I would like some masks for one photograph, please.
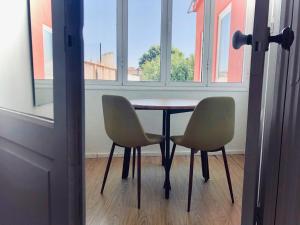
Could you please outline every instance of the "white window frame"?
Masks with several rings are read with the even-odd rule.
[[[165,69],[164,67],[166,63],[164,60],[165,60],[164,54],[166,46],[165,33],[165,23],[167,22],[165,16],[164,18],[164,13],[166,10],[167,5],[167,1],[163,0],[161,0],[161,11],[160,44],[161,51],[160,66],[160,80],[158,81],[129,81],[128,78],[128,13],[128,9],[129,5],[128,4],[129,0],[123,0],[123,28],[122,30],[123,34],[122,41],[123,47],[122,45],[123,53],[123,61],[122,65],[123,65],[122,73],[121,78],[122,76],[122,84],[125,86],[143,86],[162,87],[164,86],[165,74]]]
[[[248,51],[244,50],[244,62],[242,76],[242,80],[240,83],[222,82],[212,82],[212,59],[214,19],[215,0],[205,0],[204,21],[203,47],[202,49],[203,53],[201,58],[202,72],[201,82],[189,81],[171,81],[171,76],[170,72],[171,68],[171,56],[172,34],[172,22],[173,0],[161,0],[161,39],[160,43],[161,49],[160,81],[127,81],[128,71],[128,0],[117,0],[117,59],[117,77],[116,81],[98,80],[85,80],[88,89],[95,89],[99,88],[103,89],[117,89],[121,87],[123,89],[142,89],[177,90],[229,90],[245,91],[248,89],[249,81],[249,68],[245,64],[250,62],[250,55]],[[246,16],[251,13],[251,11],[247,2]],[[246,17],[245,23],[246,27],[251,25]],[[230,6],[231,9],[231,2],[226,8]]]
[[[249,84],[250,67],[249,66],[251,62],[251,48],[250,50],[246,48],[243,49],[244,52],[243,57],[243,67],[241,77],[241,82],[215,82],[213,81],[212,72],[213,50],[212,52],[213,46],[213,38],[209,39],[211,40],[209,47],[208,68],[208,73],[209,75],[207,76],[208,80],[207,87],[223,88],[227,88],[231,89],[236,88],[240,88],[244,90],[248,90]],[[253,26],[253,16],[249,16],[252,15],[253,7],[251,7],[251,0],[247,0],[246,9],[245,28],[245,32],[252,32]],[[211,25],[210,26],[210,37],[213,37],[214,33],[214,14],[215,4],[217,0],[211,0],[211,4],[210,21]]]
[[[167,54],[167,70],[166,68],[167,73],[166,86],[171,87],[194,87],[198,88],[205,87],[207,83],[207,81],[206,77],[207,71],[206,69],[202,70],[202,75],[201,82],[197,81],[172,81],[171,78],[171,61],[172,41],[172,32],[173,4],[173,0],[169,0],[168,3],[168,29],[167,27],[168,32],[168,36],[167,40],[168,45]],[[207,14],[207,9],[210,9],[210,4],[205,4],[204,17],[204,32],[205,36],[203,39],[204,42],[201,44],[207,45],[207,43],[209,39],[208,35],[209,33],[209,20],[205,19],[208,13]]]
[[[217,39],[217,43],[216,68],[216,82],[228,82],[227,80],[225,81],[220,81],[219,72],[220,55],[220,51],[221,29],[222,21],[229,13],[230,15],[230,23],[229,27],[231,25],[232,5],[230,2],[219,14],[218,19],[218,29],[217,31],[218,35]],[[229,61],[228,59],[227,71],[227,78],[225,79],[228,79]],[[229,59],[229,51],[228,53],[228,57]],[[230,32],[229,30],[229,34],[230,36]],[[229,29],[230,31],[230,28]]]

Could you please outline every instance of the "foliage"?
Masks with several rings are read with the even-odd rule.
[[[142,57],[140,58],[139,63],[140,68],[142,68],[142,67],[147,61],[151,61],[160,56],[160,46],[156,45],[156,46],[149,47],[151,48],[145,53],[144,53]]]
[[[177,48],[172,48],[171,55],[171,81],[192,81],[194,76],[194,55],[190,55],[190,56],[186,58],[183,52],[182,52]],[[152,46],[147,52],[143,54],[139,61],[139,65],[142,70],[141,80],[147,80],[156,81],[160,79],[160,46]]]

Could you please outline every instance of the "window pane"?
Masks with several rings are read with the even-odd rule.
[[[161,0],[129,0],[128,3],[128,81],[160,81],[160,52],[161,8]]]
[[[218,45],[219,43],[218,51],[217,72],[217,81],[225,82],[227,81],[228,73],[229,54],[230,44],[230,19],[231,13],[229,12],[219,18],[219,24],[220,26],[219,31],[220,29],[219,36],[219,40]]]
[[[84,0],[84,28],[83,32],[84,38],[84,44],[85,48],[84,53],[84,71],[85,79],[100,80],[117,80],[117,50],[116,52],[117,34],[116,28],[117,20],[117,9],[116,0]]]
[[[52,2],[51,0],[30,0],[29,3],[30,29],[31,45],[32,67],[34,82],[33,94],[34,98],[34,104],[38,109],[39,107],[44,108],[46,107],[52,110],[50,114],[53,118],[53,79],[54,75],[53,52],[53,29],[52,12],[51,8]]]
[[[48,79],[53,79],[53,41],[52,32],[52,28],[43,25],[43,41],[44,59],[44,70],[45,78]]]
[[[201,82],[202,76],[203,37],[204,29],[204,0],[173,0],[172,35],[172,40],[171,63],[171,81],[196,81]]]
[[[242,47],[238,50],[233,49],[231,43],[231,39],[233,34],[236,30],[240,30],[244,33],[245,26],[246,0],[241,0],[223,1],[215,0],[214,19],[214,27],[212,27],[214,36],[212,41],[213,41],[212,73],[212,82],[220,82],[241,83],[242,81],[244,52]]]

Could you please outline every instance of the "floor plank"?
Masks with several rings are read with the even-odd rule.
[[[198,154],[195,159],[194,179],[191,209],[190,213],[186,213],[189,164],[189,156],[175,156],[171,172],[171,182],[172,188],[169,201],[164,199],[164,191],[163,187],[164,175],[164,171],[159,157],[142,157],[142,179],[141,202],[141,209],[137,210],[137,180],[131,178],[131,169],[129,178],[126,180],[121,180],[122,166],[122,158],[117,157],[113,158],[105,189],[103,195],[100,194],[100,190],[107,159],[108,158],[94,159],[87,159],[86,162],[86,213],[87,217],[86,222],[87,225],[169,225],[191,225],[195,224],[202,225],[240,225],[242,193],[244,160],[244,155],[234,155],[228,156],[228,160],[232,181],[235,200],[235,205],[231,204],[230,198],[223,161],[221,156],[209,156],[210,172],[210,179],[208,183],[204,183],[202,176],[200,155]]]

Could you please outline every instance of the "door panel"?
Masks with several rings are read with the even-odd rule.
[[[19,145],[24,146],[37,154],[43,155],[48,158],[54,158],[55,152],[53,148],[54,137],[54,124],[52,121],[42,120],[31,116],[23,115],[5,110],[0,110],[0,137],[4,138],[8,140],[13,140],[14,143]]]
[[[274,224],[275,221],[277,197],[280,162],[280,155],[283,130],[282,130],[285,111],[285,99],[287,87],[287,74],[290,54],[289,51],[284,50],[279,46],[277,51],[276,72],[270,75],[268,79],[268,84],[266,96],[266,107],[264,139],[264,143],[262,149],[262,157],[260,193],[259,199],[261,210],[260,215],[262,219],[262,224]],[[290,13],[293,8],[293,1],[281,1],[280,28],[290,26],[292,21],[292,13]]]
[[[49,224],[48,222],[50,218],[50,189],[51,185],[50,181],[51,175],[51,168],[49,168],[50,162],[44,163],[46,162],[41,163],[33,157],[24,157],[12,152],[11,149],[18,149],[20,152],[25,150],[19,146],[2,142],[0,152],[1,163],[0,166],[0,177],[2,185],[0,195],[1,201],[5,203],[5,207],[1,208],[2,215],[1,220],[5,219],[9,217],[10,224]],[[50,161],[52,160],[43,157],[42,161]],[[48,163],[48,168],[44,165]],[[11,165],[17,165],[16,167],[12,167]]]
[[[286,86],[286,92],[284,113],[283,130],[280,157],[279,177],[278,186],[278,192],[276,210],[276,217],[275,224],[279,225],[283,224],[288,225],[300,225],[300,192],[299,194],[300,186],[300,140],[300,93],[300,54],[299,56],[300,48],[300,38],[298,34],[300,29],[300,20],[299,15],[300,5],[299,1],[293,1],[293,6],[289,14],[292,16],[292,27],[295,32],[295,40],[290,52]]]

